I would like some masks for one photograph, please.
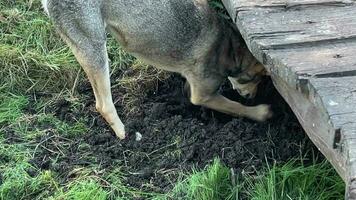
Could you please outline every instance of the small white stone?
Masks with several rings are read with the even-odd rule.
[[[330,99],[329,104],[330,106],[334,106],[339,105],[338,103],[331,100]]]
[[[136,141],[141,141],[143,136],[142,135],[141,133],[137,132],[135,133],[136,137]]]

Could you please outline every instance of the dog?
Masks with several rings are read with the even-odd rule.
[[[254,97],[260,75],[264,70],[248,50],[236,28],[218,17],[217,13],[208,6],[208,0],[74,0],[42,0],[44,9],[53,23],[62,39],[69,45],[77,60],[84,70],[92,86],[96,102],[96,108],[108,123],[120,139],[125,139],[125,128],[118,115],[112,99],[109,71],[109,62],[106,45],[106,31],[116,38],[124,49],[147,64],[149,64],[161,69],[181,74],[186,79],[190,89],[190,99],[193,104],[202,106],[234,116],[246,117],[258,121],[264,121],[271,117],[271,110],[269,105],[260,105],[249,107],[230,100],[219,94],[218,90],[223,81],[228,78],[236,90],[246,97]],[[259,67],[258,73],[254,73],[255,66]]]

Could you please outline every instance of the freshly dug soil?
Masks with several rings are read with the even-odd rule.
[[[38,138],[39,145],[32,163],[40,168],[54,170],[65,180],[75,175],[73,169],[78,167],[99,165],[104,170],[120,168],[127,175],[126,184],[150,191],[164,192],[172,188],[179,172],[189,170],[193,167],[201,168],[212,162],[214,158],[218,157],[229,167],[233,168],[237,172],[253,173],[260,169],[268,162],[282,162],[302,155],[314,148],[291,111],[282,98],[274,88],[269,80],[264,81],[255,100],[246,100],[239,98],[238,94],[226,83],[220,90],[225,96],[239,101],[247,105],[256,105],[260,103],[271,104],[274,112],[274,118],[264,123],[258,123],[247,119],[235,118],[197,106],[191,105],[183,90],[184,80],[178,76],[173,75],[169,79],[159,83],[157,90],[146,97],[141,106],[138,113],[128,116],[124,121],[129,134],[127,139],[123,141],[118,141],[108,126],[94,109],[94,100],[92,95],[87,98],[87,106],[82,109],[82,113],[73,113],[70,108],[71,103],[63,100],[58,102],[56,109],[57,117],[69,123],[80,116],[85,116],[90,130],[84,137],[65,138],[49,133],[45,136]],[[113,90],[114,99],[120,98],[123,94],[118,90]],[[91,93],[91,86],[87,85],[80,92]],[[138,133],[142,135],[141,141],[135,141]],[[120,105],[117,105],[120,114]]]

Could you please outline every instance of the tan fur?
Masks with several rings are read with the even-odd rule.
[[[238,31],[227,23],[218,18],[216,13],[209,8],[207,0],[87,0],[43,0],[45,8],[61,36],[71,48],[78,61],[85,71],[92,86],[96,101],[96,108],[109,124],[120,139],[125,138],[125,130],[113,103],[111,94],[108,57],[106,47],[106,29],[110,32],[121,44],[129,52],[140,59],[159,68],[178,73],[185,77],[190,86],[191,100],[193,104],[204,106],[230,115],[247,117],[259,121],[264,121],[272,115],[268,105],[260,105],[252,107],[245,106],[230,100],[217,93],[222,82],[228,77],[233,84],[235,88],[242,88],[237,83],[243,77],[238,74],[250,74],[259,75],[260,65],[256,66],[257,61],[247,49]],[[255,93],[250,87],[245,87],[242,92]],[[237,80],[236,84],[231,80]]]

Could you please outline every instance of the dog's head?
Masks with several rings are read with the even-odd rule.
[[[254,98],[256,95],[258,87],[258,85],[261,81],[263,76],[264,76],[268,75],[264,67],[259,63],[252,65],[247,68],[235,77],[228,77],[229,80],[232,85],[234,90],[235,90],[242,96],[246,98]]]
[[[269,75],[268,74],[263,65],[258,62],[258,61],[252,54],[247,47],[241,35],[234,24],[230,24],[230,33],[229,38],[230,36],[231,47],[230,51],[232,50],[233,63],[234,63],[230,69],[230,73],[228,78],[233,87],[233,89],[237,91],[240,95],[246,98],[253,98],[256,96],[258,85],[261,81],[263,76]]]
[[[216,55],[218,56],[217,63],[221,68],[225,75],[227,75],[229,80],[236,91],[242,96],[246,98],[253,98],[256,96],[258,85],[261,81],[263,76],[268,75],[263,65],[259,63],[249,50],[235,24],[228,22],[225,20],[221,20],[222,25],[221,29],[223,33],[219,39],[217,54]]]

